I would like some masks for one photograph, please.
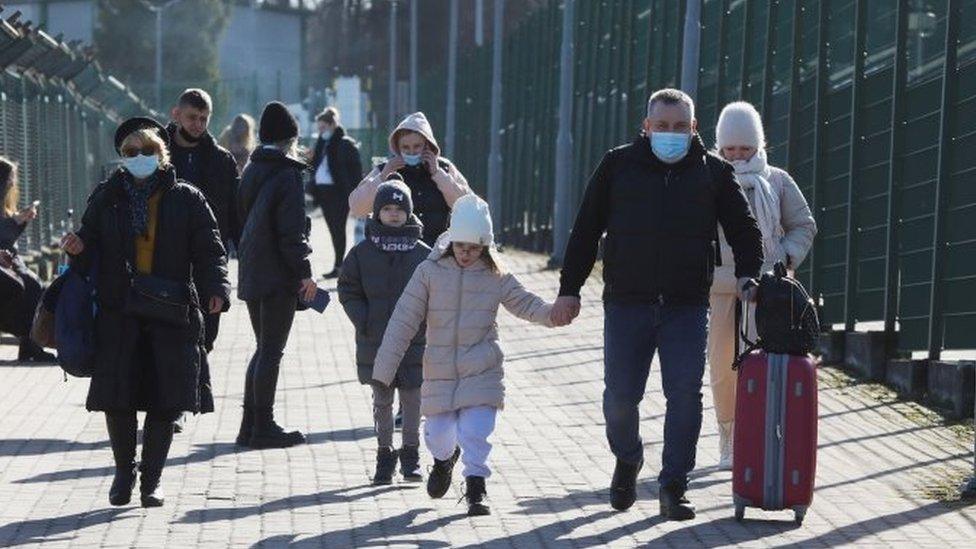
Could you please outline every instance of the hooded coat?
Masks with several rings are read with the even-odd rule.
[[[398,302],[388,325],[374,363],[373,379],[390,386],[396,376],[398,368],[414,336],[426,322],[426,347],[423,358],[423,376],[421,414],[428,416],[476,406],[490,406],[501,409],[504,405],[503,354],[498,342],[497,315],[500,305],[519,318],[549,327],[551,305],[524,288],[514,275],[495,273],[481,260],[463,270],[453,257],[444,254],[450,244],[448,236],[444,234],[426,259],[418,266]]]
[[[398,140],[401,134],[407,131],[418,133],[424,137],[430,151],[437,155],[438,170],[432,174],[423,163],[417,166],[404,166],[397,171],[403,178],[412,193],[415,213],[424,226],[423,241],[432,247],[439,236],[447,229],[453,204],[460,197],[470,192],[467,181],[458,169],[447,159],[440,156],[440,150],[430,125],[423,113],[418,112],[407,116],[390,134],[388,140],[391,156],[399,155]],[[365,217],[371,212],[376,189],[382,181],[380,176],[385,166],[384,162],[374,168],[359,184],[349,197],[351,212],[354,216]]]

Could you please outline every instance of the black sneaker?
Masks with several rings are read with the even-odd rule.
[[[636,464],[629,464],[618,459],[615,468],[612,479],[610,490],[610,501],[613,508],[619,511],[624,511],[630,508],[636,500],[636,484],[637,476],[643,464],[643,460]]]
[[[468,516],[483,516],[490,515],[490,508],[483,503],[486,494],[485,477],[471,476],[465,479],[465,486],[466,488],[464,496],[468,504]]]
[[[661,487],[659,497],[660,511],[660,515],[669,520],[674,520],[681,521],[694,519],[696,515],[695,506],[690,503],[686,496],[686,487],[680,485],[676,483],[669,484],[671,485]]]
[[[427,491],[430,497],[436,499],[443,497],[449,489],[451,483],[453,468],[460,455],[460,449],[456,448],[452,456],[446,460],[442,461],[435,458],[434,463],[429,475],[427,483]]]
[[[406,482],[422,482],[423,478],[420,466],[419,450],[419,446],[405,446],[401,448],[399,453],[400,469],[401,474]]]
[[[392,484],[398,456],[398,452],[388,447],[382,447],[377,450],[376,464],[376,468],[374,476],[372,480],[372,485],[387,485]]]

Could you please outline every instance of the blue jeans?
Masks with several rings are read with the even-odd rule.
[[[660,357],[663,392],[666,400],[662,470],[658,478],[662,486],[673,484],[687,486],[688,474],[695,466],[696,448],[702,421],[702,380],[704,371],[708,322],[708,307],[704,305],[675,306],[656,303],[605,303],[604,384],[603,407],[608,441],[615,457],[626,463],[637,464],[643,460],[643,446],[639,431],[639,405],[644,395],[651,362],[656,350]]]

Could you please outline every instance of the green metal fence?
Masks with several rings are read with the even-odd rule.
[[[935,359],[943,349],[976,349],[976,155],[968,154],[976,139],[976,0],[702,0],[697,116],[705,143],[713,143],[715,121],[722,105],[741,98],[754,103],[764,116],[771,162],[791,171],[812,206],[821,230],[814,249],[798,274],[813,292],[824,297],[826,321],[852,329],[864,322],[884,322],[900,351],[928,350]],[[605,150],[632,137],[639,129],[647,96],[653,89],[679,85],[685,1],[666,0],[600,1],[576,2],[573,131],[573,203],[578,202],[588,176]],[[503,242],[551,252],[555,135],[557,116],[561,0],[554,0],[527,16],[505,36],[503,72],[503,201],[499,233]],[[484,194],[487,169],[491,43],[468,53],[459,63],[457,162],[478,192]],[[421,81],[421,107],[443,133],[445,69],[435,68]]]
[[[83,53],[39,31],[26,28],[11,20],[0,20],[0,153],[18,163],[22,207],[39,200],[39,215],[28,227],[20,241],[21,252],[29,255],[56,240],[68,223],[68,210],[82,213],[91,187],[100,181],[116,156],[112,146],[112,137],[118,121],[123,118],[151,112],[132,92],[117,80],[103,73],[95,61]]]

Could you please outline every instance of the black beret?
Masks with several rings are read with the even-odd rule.
[[[147,117],[134,117],[128,119],[121,123],[115,133],[114,142],[117,153],[121,154],[121,145],[127,136],[136,131],[144,129],[155,129],[165,144],[169,149],[170,143],[170,137],[164,126],[154,119]]]

